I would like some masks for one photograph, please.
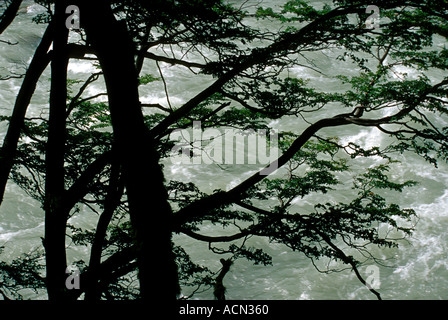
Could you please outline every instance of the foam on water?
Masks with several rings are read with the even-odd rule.
[[[368,129],[364,129],[360,130],[357,134],[349,136],[346,136],[341,139],[341,143],[344,145],[354,141],[362,147],[367,149],[376,146],[380,145],[384,136],[380,132],[380,131],[375,128],[372,128]]]
[[[0,243],[18,240],[22,240],[29,237],[29,238],[34,239],[36,235],[37,232],[41,234],[44,226],[43,222],[38,225],[32,228],[24,229],[18,230],[20,231],[8,232],[4,232],[4,229],[0,227]]]
[[[88,74],[93,73],[98,71],[98,70],[92,63],[88,61],[74,60],[70,60],[69,67],[69,71],[72,73],[76,74],[83,73]]]
[[[448,286],[448,258],[446,254],[448,251],[447,238],[448,240],[448,214],[446,211],[448,204],[448,191],[444,191],[446,192],[433,203],[429,204],[422,204],[415,207],[415,209],[419,214],[420,219],[415,232],[410,240],[409,244],[404,246],[399,253],[399,262],[390,278],[396,282],[401,281],[404,291],[400,293],[397,289],[396,293],[400,298],[411,299],[448,299],[448,293],[446,289]]]

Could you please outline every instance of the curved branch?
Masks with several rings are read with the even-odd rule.
[[[205,242],[209,243],[218,242],[229,242],[240,239],[252,233],[253,229],[251,230],[247,229],[243,230],[239,233],[229,236],[207,236],[196,233],[190,230],[185,229],[181,229],[180,232],[194,239]]]
[[[200,63],[190,62],[174,58],[172,58],[161,56],[148,52],[147,51],[144,55],[145,58],[148,58],[153,60],[167,63],[173,65],[180,65],[184,66],[188,68],[198,68],[202,69],[206,67],[206,65]]]
[[[333,127],[351,124],[362,126],[378,127],[379,125],[389,123],[405,117],[418,106],[414,105],[403,109],[392,115],[376,119],[365,119],[353,117],[342,117],[338,116],[322,119],[309,126],[291,145],[279,158],[235,187],[226,192],[222,191],[201,199],[178,211],[174,218],[173,226],[175,229],[183,223],[193,218],[199,218],[205,215],[210,210],[223,205],[228,205],[236,202],[244,198],[245,193],[248,189],[285,164],[299,151],[304,144],[322,128]],[[427,95],[437,90],[448,83],[448,78],[425,90],[420,96],[419,102],[423,101]]]
[[[71,100],[70,104],[67,106],[66,117],[68,117],[74,108],[78,105],[84,100],[80,101],[79,100],[81,96],[89,85],[98,79],[102,72],[98,72],[90,75],[89,77],[81,87],[78,92]]]
[[[379,300],[381,300],[380,294],[367,283],[362,277],[357,267],[356,262],[351,258],[353,257],[348,256],[338,247],[331,241],[331,238],[317,228],[312,225],[308,221],[298,214],[294,215],[274,214],[266,210],[262,209],[240,202],[238,202],[238,206],[239,205],[245,208],[264,215],[273,216],[277,216],[281,218],[286,216],[295,218],[305,224],[316,232],[336,253],[343,262],[350,265],[355,273],[360,282],[364,284],[372,293],[376,295]]]
[[[378,300],[382,300],[380,293],[373,288],[364,280],[359,271],[357,268],[356,262],[349,256],[348,256],[339,248],[331,241],[330,237],[325,234],[318,229],[317,228],[313,228],[316,233],[320,235],[323,240],[337,253],[344,263],[351,265],[351,266],[357,277],[359,281],[369,289],[378,299]]]
[[[94,273],[91,269],[87,269],[80,274],[80,283],[86,283],[91,284],[94,276],[98,275],[97,281],[100,282],[105,281],[103,282],[111,281],[111,274],[123,274],[118,271],[125,269],[129,269],[125,267],[132,263],[132,261],[136,259],[138,250],[134,246],[123,249],[113,254],[100,264],[99,269]],[[82,284],[79,290],[72,290],[68,292],[68,295],[71,300],[76,300],[82,294],[89,289],[88,285],[83,287]]]
[[[365,10],[355,7],[345,8],[337,8],[321,16],[296,32],[279,37],[276,41],[267,47],[255,49],[249,54],[237,57],[233,67],[222,75],[213,83],[163,120],[151,130],[151,134],[155,137],[160,138],[165,132],[167,128],[178,120],[185,116],[200,103],[221,89],[226,84],[246,70],[252,67],[266,62],[274,58],[279,54],[285,55],[285,53],[298,47],[305,44],[308,38],[305,35],[314,30],[322,23],[333,18]]]
[[[197,218],[207,214],[208,211],[219,206],[226,205],[236,202],[242,199],[246,191],[251,187],[262,180],[268,175],[288,162],[313,135],[322,128],[338,126],[350,124],[349,120],[345,118],[326,118],[318,121],[307,128],[291,145],[280,157],[261,170],[250,177],[229,191],[216,193],[195,202],[177,212],[174,217],[175,218],[173,224],[175,228],[179,226],[188,220],[193,218]]]

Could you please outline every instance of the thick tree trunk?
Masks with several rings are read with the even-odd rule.
[[[171,234],[171,226],[172,212],[167,199],[167,194],[163,181],[163,174],[158,162],[158,153],[145,125],[139,101],[138,86],[138,76],[134,62],[134,53],[135,49],[127,31],[125,23],[116,20],[107,1],[99,0],[94,2],[90,1],[78,1],[81,15],[81,26],[85,28],[88,39],[97,55],[104,73],[107,89],[115,141],[118,151],[128,198],[131,218],[137,243],[140,287],[142,299],[147,299],[166,302],[175,299],[178,291],[177,269],[172,251]]]
[[[68,213],[63,199],[65,190],[64,169],[64,158],[66,122],[66,107],[67,91],[66,87],[68,58],[67,53],[67,45],[68,31],[65,27],[65,10],[64,1],[59,1],[56,5],[54,23],[53,58],[51,64],[51,80],[49,126],[46,157],[45,201],[44,205],[45,213],[45,238],[47,285],[48,296],[50,300],[65,300],[66,257],[65,242]]]

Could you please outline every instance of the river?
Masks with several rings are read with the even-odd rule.
[[[398,249],[374,249],[374,255],[382,258],[387,266],[379,266],[380,293],[384,299],[448,299],[448,164],[441,163],[435,168],[416,155],[406,154],[398,158],[402,162],[392,165],[391,176],[400,180],[417,180],[419,185],[404,190],[401,194],[391,193],[388,199],[406,208],[413,208],[419,216],[415,231],[407,241],[402,241]],[[374,299],[373,295],[359,282],[354,273],[349,270],[329,274],[319,273],[303,254],[293,252],[284,246],[276,243],[270,243],[265,239],[255,237],[250,239],[250,244],[262,248],[273,257],[273,266],[256,266],[241,259],[235,262],[224,281],[228,299]],[[9,183],[0,212],[0,246],[6,246],[1,259],[10,260],[24,252],[29,252],[41,246],[44,215],[39,203],[31,199],[16,185]],[[22,73],[42,35],[43,27],[30,23],[31,17],[41,9],[30,1],[26,1],[17,19],[3,35],[1,39],[20,43],[11,47],[1,43],[0,64],[0,74],[6,74],[10,69]],[[226,189],[236,184],[255,170],[249,166],[227,166],[224,170],[221,166],[208,165],[205,171],[203,165],[166,165],[165,170],[166,178],[187,181],[194,180],[205,193],[217,188]],[[179,105],[204,87],[211,80],[205,77],[192,80],[191,74],[183,68],[161,64],[172,104]],[[326,75],[322,75],[303,68],[290,69],[290,76],[304,77],[323,90],[334,91],[342,88],[331,76],[345,72],[347,66],[330,58],[332,52],[324,52],[313,56]],[[344,142],[354,139],[363,146],[387,143],[387,138],[374,129],[348,126],[342,129],[324,131],[327,136],[338,134]],[[209,252],[206,245],[177,235],[176,242],[181,243],[196,261],[216,270],[220,268],[219,258]],[[21,79],[0,82],[0,115],[9,115],[21,83]],[[36,93],[32,100],[28,115],[37,115],[48,106],[49,70],[40,79]],[[167,105],[163,85],[159,82],[140,91],[143,103],[159,103]],[[70,65],[70,78],[85,78],[95,68],[87,61],[72,61]],[[93,227],[97,218],[95,214],[84,208],[71,222],[86,227]],[[270,123],[275,128],[300,132],[303,127],[296,118],[288,118]],[[297,205],[306,208],[322,200],[320,195],[310,195],[301,200]],[[73,259],[85,254],[85,249],[73,248],[68,255]],[[212,290],[194,296],[199,299],[213,299]],[[366,161],[355,164],[354,171],[373,163]],[[102,88],[98,85],[88,90],[91,95],[101,92]],[[0,125],[0,140],[4,137],[6,126],[3,121]],[[29,293],[26,297],[32,299],[42,299],[46,296]],[[202,233],[218,232],[212,226],[201,229]],[[145,70],[157,75],[155,66],[147,65]],[[365,277],[369,275],[367,265],[359,268]],[[342,185],[339,192],[341,197],[350,186]],[[439,124],[446,126],[448,119],[436,119]],[[265,6],[274,6],[275,0],[265,1]],[[429,74],[430,77],[441,78],[441,74]],[[331,193],[329,197],[338,197],[338,193]],[[413,70],[403,70],[411,74]]]

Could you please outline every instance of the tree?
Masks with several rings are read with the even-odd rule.
[[[447,4],[436,1],[332,1],[321,7],[306,1],[285,1],[280,9],[253,6],[249,1],[232,5],[222,0],[154,1],[36,1],[47,10],[34,20],[48,26],[23,79],[11,117],[3,117],[9,124],[1,151],[0,183],[3,195],[8,177],[41,202],[45,213],[45,248],[46,288],[50,300],[68,300],[83,297],[88,300],[137,298],[166,301],[175,300],[186,286],[219,288],[217,297],[224,299],[223,279],[234,260],[243,257],[257,264],[271,265],[272,258],[260,249],[247,245],[249,237],[264,237],[304,254],[313,261],[325,258],[347,265],[378,299],[381,294],[365,281],[358,269],[363,262],[377,259],[368,250],[373,246],[398,247],[398,239],[383,233],[385,225],[404,237],[411,233],[416,212],[387,202],[385,190],[401,191],[415,181],[391,181],[387,174],[396,154],[415,152],[435,166],[438,160],[447,161],[447,130],[433,116],[445,117],[448,78],[430,79],[427,70],[447,70],[447,50],[433,45],[435,41],[446,38]],[[166,180],[164,166],[178,147],[170,137],[174,130],[191,128],[197,120],[203,129],[227,126],[242,130],[271,130],[269,120],[296,117],[297,131],[279,131],[279,157],[228,190],[218,189],[208,195],[193,182]],[[354,67],[336,78],[345,88],[336,92],[324,92],[305,79],[288,76],[292,67],[301,66],[323,74],[318,61],[313,61],[312,54],[325,50],[331,53],[330,58]],[[187,68],[193,77],[207,78],[209,84],[179,105],[172,103],[161,63]],[[348,176],[354,161],[372,157],[381,158],[380,162],[353,176],[353,187],[346,200],[317,202],[311,211],[300,206],[300,199],[315,192],[327,195],[342,186],[342,177]],[[222,270],[215,272],[192,261],[182,245],[173,241],[172,234],[180,234],[208,243],[211,252],[228,255]],[[326,129],[347,126],[357,128],[374,127],[392,139],[387,147],[364,148],[355,141],[344,143],[337,137],[328,136]],[[66,236],[77,245],[85,245],[90,251],[89,263],[78,261],[82,286],[79,290],[68,290],[65,284],[67,276]],[[48,116],[26,118],[26,112],[38,80],[50,63],[51,79]],[[69,59],[91,59],[100,69],[83,81],[67,78]],[[78,214],[82,205],[100,214],[95,230],[85,230],[69,223],[69,218]],[[167,104],[144,104],[140,102],[139,89],[162,82]],[[32,278],[17,278],[15,286],[42,288],[39,262],[26,270]],[[381,8],[381,29],[368,28],[366,7],[373,4]],[[86,96],[87,88],[102,79],[108,102],[94,101],[98,96]],[[79,13],[80,30],[67,30],[67,5],[73,5]],[[223,226],[231,235],[203,235],[201,227],[211,224]],[[17,1],[12,1],[2,15],[1,24],[10,25]],[[418,70],[417,78],[402,74],[399,79],[393,78],[398,65]],[[264,19],[279,25],[278,30],[266,30],[261,26]],[[149,65],[160,74],[143,73]],[[183,148],[194,158],[199,150]],[[11,274],[5,265],[0,265],[5,274]],[[10,289],[0,291],[7,298]],[[136,271],[139,285],[134,286]]]

